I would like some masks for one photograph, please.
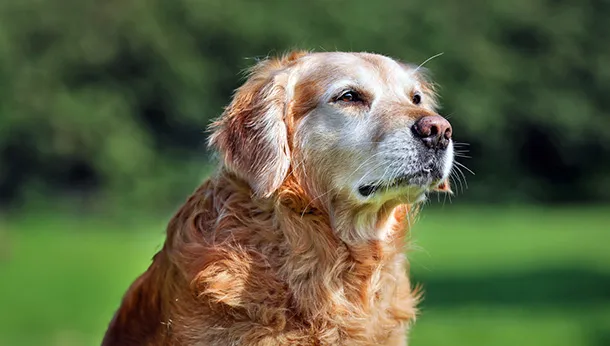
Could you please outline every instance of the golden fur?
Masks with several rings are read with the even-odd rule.
[[[371,203],[359,203],[344,190],[337,189],[324,175],[333,171],[321,157],[314,159],[299,141],[302,121],[317,107],[317,97],[324,92],[323,74],[329,72],[312,67],[311,72],[288,76],[285,72],[307,62],[304,58],[315,54],[297,52],[278,59],[270,59],[258,64],[247,81],[238,91],[223,115],[212,127],[211,145],[218,150],[222,164],[217,174],[205,182],[189,198],[169,223],[164,247],[155,255],[150,268],[131,285],[108,329],[102,345],[406,345],[406,330],[415,317],[418,297],[406,275],[407,265],[405,250],[409,235],[408,227],[417,213],[417,204],[403,196]],[[419,110],[420,114],[434,114],[433,108],[425,106]],[[374,64],[380,63],[379,56],[364,54]],[[415,115],[416,110],[410,108],[402,113]],[[378,127],[382,133],[389,124]],[[340,112],[357,112],[352,108]]]

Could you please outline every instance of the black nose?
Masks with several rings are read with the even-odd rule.
[[[430,116],[424,116],[416,121],[412,128],[413,133],[419,138],[420,138],[427,147],[434,149],[446,149],[451,138],[452,130],[450,123],[444,118],[438,115],[432,115]]]

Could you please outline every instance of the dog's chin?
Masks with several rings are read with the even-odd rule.
[[[423,170],[419,172],[401,175],[393,178],[373,181],[365,184],[359,185],[356,190],[360,200],[370,202],[378,201],[383,202],[390,200],[397,200],[403,203],[415,203],[425,201],[427,193],[438,186],[443,180],[443,175],[439,172],[428,170]]]

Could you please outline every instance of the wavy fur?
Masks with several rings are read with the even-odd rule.
[[[237,92],[221,118],[212,125],[211,145],[219,151],[222,164],[217,174],[208,180],[193,193],[168,224],[165,246],[155,255],[151,267],[130,286],[104,338],[104,345],[406,345],[406,328],[415,320],[418,297],[408,278],[405,252],[409,235],[408,226],[413,222],[417,212],[416,205],[392,201],[376,206],[356,204],[340,192],[320,198],[311,179],[321,167],[305,167],[311,164],[292,141],[300,118],[312,109],[310,89],[298,88],[305,82],[292,83],[288,71],[308,53],[298,52],[281,58],[264,61],[255,68],[246,83]],[[366,235],[381,233],[386,236],[379,238]],[[290,83],[297,85],[297,91],[291,91]]]

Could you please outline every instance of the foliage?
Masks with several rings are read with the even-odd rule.
[[[532,0],[459,2],[444,0],[436,1],[313,1],[111,0],[24,0],[0,2],[0,109],[0,196],[4,202],[25,202],[55,193],[85,195],[97,201],[124,196],[141,201],[173,200],[190,190],[209,167],[210,158],[205,149],[205,129],[211,118],[218,116],[240,80],[239,71],[255,62],[256,58],[293,49],[374,51],[417,63],[442,51],[444,55],[427,63],[441,87],[445,113],[450,117],[458,141],[471,143],[468,165],[478,174],[471,178],[467,198],[488,201],[595,201],[610,198],[610,136],[608,114],[610,107],[610,46],[606,42],[610,29],[606,24],[610,3],[602,0]]]

